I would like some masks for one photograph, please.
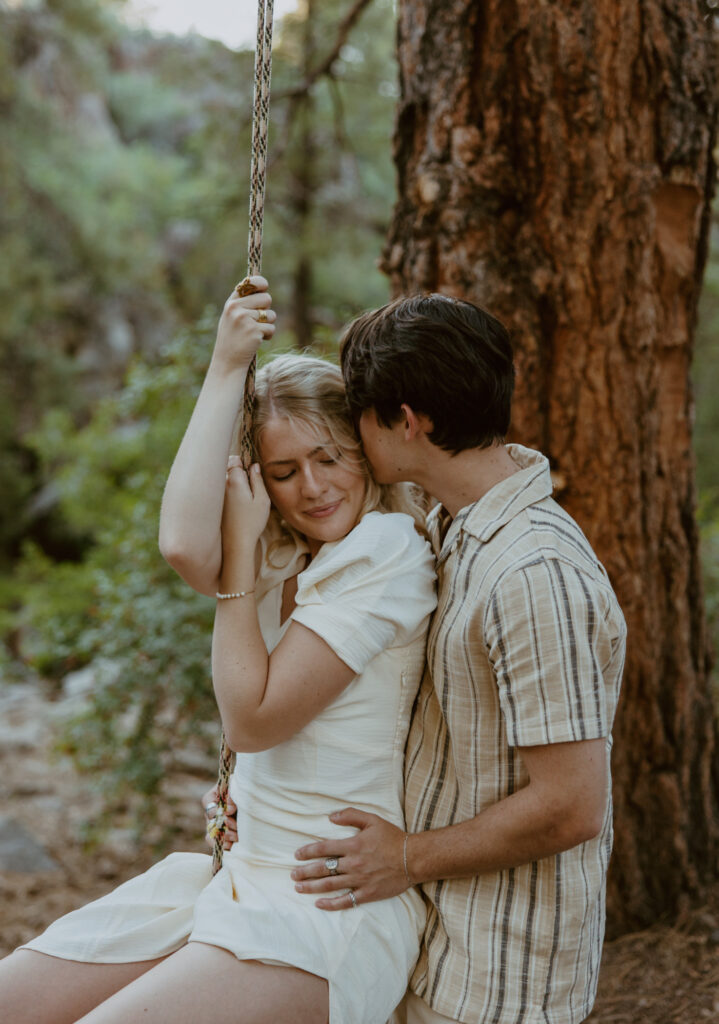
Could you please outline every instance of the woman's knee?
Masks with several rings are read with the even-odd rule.
[[[93,964],[69,960],[26,949],[18,949],[0,962],[0,1021],[7,1021],[13,1024],[71,1024],[160,962],[156,960],[147,962],[118,964]]]

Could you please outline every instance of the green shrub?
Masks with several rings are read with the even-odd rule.
[[[93,538],[84,559],[76,563],[53,563],[35,548],[28,546],[14,578],[15,594],[23,596],[24,606],[15,624],[19,629],[21,654],[37,671],[59,680],[68,671],[91,663],[95,668],[95,686],[82,710],[64,728],[58,744],[102,791],[107,817],[125,810],[145,830],[163,791],[163,783],[177,750],[200,743],[208,754],[208,773],[212,771],[212,751],[219,739],[219,720],[211,689],[209,655],[214,602],[192,591],[163,561],[157,547],[157,526],[164,482],[192,408],[208,356],[214,317],[183,335],[167,349],[159,366],[136,362],[121,393],[102,401],[87,426],[74,430],[71,418],[53,409],[30,440],[46,473],[58,486],[63,515],[71,526]]]

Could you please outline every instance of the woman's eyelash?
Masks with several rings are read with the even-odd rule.
[[[273,478],[276,482],[280,482],[285,481],[289,479],[293,476],[295,471],[291,470],[290,472],[282,476],[274,476]],[[330,456],[327,456],[319,460],[323,464],[336,464],[338,460]]]

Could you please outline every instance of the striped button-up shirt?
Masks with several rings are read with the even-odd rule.
[[[604,738],[608,749],[623,665],[626,630],[623,617],[606,574],[578,525],[553,500],[548,462],[543,455],[514,444],[507,448],[520,470],[454,517],[444,535],[442,509],[430,513],[429,526],[438,561],[439,599],[428,642],[428,665],[415,706],[405,760],[407,825],[410,831],[432,830],[467,820],[528,784],[520,747]],[[568,851],[522,866],[465,879],[433,881],[422,887],[430,911],[420,957],[411,981],[411,989],[442,1015],[470,1024],[574,1024],[588,1015],[595,997],[605,920],[605,877],[612,844],[611,798],[599,836]]]

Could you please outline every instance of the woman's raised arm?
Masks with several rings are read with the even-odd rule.
[[[172,466],[164,494],[160,519],[159,546],[163,556],[185,581],[197,591],[213,596],[217,590],[222,567],[221,525],[227,465],[235,423],[242,402],[248,367],[261,342],[273,335],[275,315],[272,310],[267,281],[260,276],[250,279],[258,289],[257,293],[241,298],[233,293],[225,305],[219,324],[217,338],[211,361],[190,421]],[[259,311],[266,311],[268,322],[258,322]]]

